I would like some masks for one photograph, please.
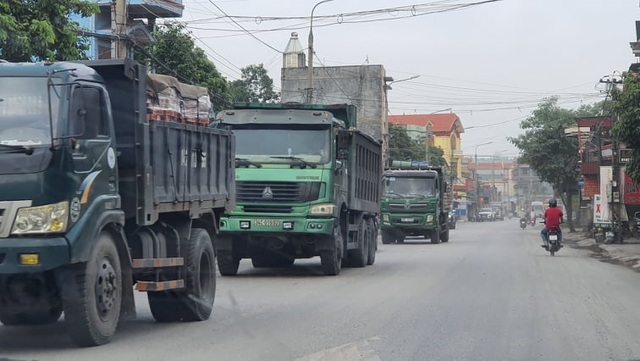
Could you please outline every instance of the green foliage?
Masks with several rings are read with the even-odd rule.
[[[510,142],[520,149],[521,153],[520,162],[529,164],[542,180],[549,183],[560,196],[567,207],[569,226],[573,230],[571,222],[571,203],[568,195],[577,188],[578,166],[578,143],[576,137],[565,137],[564,130],[568,127],[575,126],[577,112],[557,106],[558,97],[552,97],[544,100],[520,126],[525,132],[519,136],[508,138]],[[596,111],[592,109],[582,109],[583,116],[590,115],[589,111]]]
[[[140,52],[136,54],[136,59],[147,61],[155,72],[178,77],[182,81],[191,82],[196,85],[207,88],[213,104],[214,110],[221,110],[229,104],[227,82],[221,75],[213,62],[209,60],[203,49],[196,47],[194,39],[183,23],[177,22],[167,22],[160,26],[158,31],[154,32],[154,40],[145,49],[152,57]]]
[[[627,164],[625,169],[627,174],[635,181],[640,181],[640,79],[634,74],[624,74],[624,91],[621,92],[614,89],[612,93],[613,103],[613,107],[617,115],[617,119],[612,128],[611,134],[616,137],[621,141],[629,148],[633,149],[630,160]]]
[[[415,140],[410,137],[404,127],[399,125],[389,124],[389,131],[390,139],[389,143],[390,155],[391,160],[409,161],[414,160],[424,160],[425,156],[426,148],[424,140]],[[440,147],[430,146],[429,148],[428,159],[430,164],[436,166],[444,166],[446,163],[444,159],[444,152]]]
[[[46,60],[77,60],[86,58],[85,52],[90,47],[87,38],[78,37],[79,23],[70,20],[70,16],[76,14],[87,17],[97,13],[99,9],[96,3],[82,0],[0,0],[0,58],[13,62],[37,61]]]
[[[522,162],[527,163],[533,168],[543,181],[550,183],[558,193],[570,189],[574,189],[576,185],[578,161],[578,154],[577,139],[566,137],[563,129],[575,125],[576,114],[571,110],[565,109],[557,106],[557,97],[551,97],[542,102],[529,118],[522,122],[520,126],[525,132],[517,137],[508,138],[510,142],[520,149]]]
[[[241,79],[231,82],[229,88],[230,96],[233,102],[254,102],[258,103],[269,102],[277,102],[280,98],[280,94],[274,91],[273,79],[269,77],[267,72],[262,63],[258,65],[251,65],[241,69]]]

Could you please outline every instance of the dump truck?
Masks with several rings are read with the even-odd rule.
[[[389,169],[385,170],[383,177],[383,190],[381,208],[382,220],[380,229],[383,244],[398,243],[404,243],[406,236],[422,236],[430,239],[432,243],[449,242],[448,214],[451,209],[451,200],[449,186],[445,180],[444,172],[442,167],[430,166],[419,162],[399,161],[394,161]]]
[[[5,326],[54,323],[63,313],[69,337],[80,346],[93,346],[109,343],[120,321],[135,317],[134,290],[146,291],[152,315],[159,322],[207,320],[212,312],[216,285],[215,256],[212,239],[217,232],[221,213],[234,207],[234,137],[230,130],[208,128],[210,102],[206,89],[180,83],[174,78],[149,74],[144,66],[129,59],[80,62],[0,63],[0,259],[0,320]]]
[[[254,267],[284,267],[292,265],[296,259],[319,257],[324,275],[338,275],[342,266],[363,267],[374,263],[377,246],[376,216],[380,208],[380,182],[382,171],[381,143],[357,129],[356,106],[343,104],[328,105],[291,103],[262,104],[244,103],[219,113],[214,125],[218,127],[231,127],[237,139],[236,178],[237,205],[235,210],[224,213],[220,223],[220,235],[214,242],[218,258],[218,269],[223,276],[237,275],[240,259],[250,258]]]

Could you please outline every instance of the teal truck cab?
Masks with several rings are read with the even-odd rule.
[[[406,236],[423,236],[431,239],[431,243],[448,242],[449,238],[448,214],[450,210],[450,203],[442,168],[419,165],[414,165],[410,162],[399,162],[395,161],[391,168],[385,171],[383,176],[382,215],[381,230],[383,243],[404,242]]]
[[[226,208],[233,208],[234,156],[234,139],[231,131],[208,128],[208,115],[204,125],[149,120],[147,94],[154,94],[163,79],[156,79],[152,88],[145,68],[130,59],[88,62],[24,63],[0,62],[0,321],[6,326],[57,322],[63,312],[69,337],[80,346],[100,345],[111,341],[120,320],[135,317],[134,289],[147,292],[151,312],[158,322],[208,320],[212,310],[216,286],[215,255],[211,238],[216,234],[220,216]],[[208,100],[206,89],[179,84],[174,79],[164,86],[180,89],[186,102],[189,94]]]
[[[236,275],[241,258],[251,258],[254,267],[281,267],[293,265],[295,259],[320,256],[323,272],[328,275],[338,275],[342,266],[363,267],[374,263],[375,258],[377,231],[374,218],[379,210],[380,192],[379,188],[382,169],[381,144],[356,128],[356,107],[349,105],[316,105],[289,103],[285,104],[238,104],[234,108],[219,113],[216,126],[231,127],[237,139],[236,177],[237,207],[222,217],[220,235],[215,241],[219,270],[222,275]]]

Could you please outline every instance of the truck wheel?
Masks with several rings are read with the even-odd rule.
[[[366,230],[365,221],[366,220],[362,219],[358,226],[357,237],[357,248],[353,250],[349,250],[349,262],[352,267],[361,268],[366,266],[368,255],[369,243],[366,237]]]
[[[269,257],[266,255],[262,254],[260,255],[256,255],[251,258],[253,267],[256,268],[267,268],[272,267],[272,262],[271,264]]]
[[[432,230],[430,238],[432,244],[439,244],[440,242],[440,235],[441,229],[439,224],[438,224],[435,229]]]
[[[183,305],[182,320],[188,322],[207,320],[211,314],[215,297],[216,286],[215,255],[211,239],[207,231],[200,228],[193,228],[187,248],[186,261],[186,290],[179,293]]]
[[[375,262],[377,243],[377,239],[375,236],[375,225],[371,219],[366,219],[366,235],[365,242],[369,242],[368,249],[367,265],[373,265]]]
[[[110,233],[101,232],[90,254],[87,262],[75,267],[72,284],[64,285],[68,292],[63,292],[63,300],[65,319],[69,335],[74,342],[81,346],[95,346],[108,343],[112,338],[118,325],[122,299],[122,278],[120,261],[115,243]]]
[[[221,275],[226,276],[235,276],[238,271],[240,260],[239,258],[233,256],[233,253],[230,251],[217,251],[217,261],[218,269]]]
[[[441,235],[441,242],[448,242],[449,240],[449,228],[446,228],[444,232]]]
[[[216,281],[215,262],[214,252],[211,240],[205,229],[193,228],[188,243],[184,244],[185,252],[185,289],[178,291],[148,292],[149,305],[154,319],[159,322],[171,322],[182,321],[189,322],[206,320],[210,317],[215,296]]]
[[[320,255],[322,268],[325,275],[339,275],[341,268],[342,260],[340,256],[340,248],[342,247],[343,241],[341,228],[339,225],[334,227],[333,235],[332,239],[335,246],[330,250],[321,251]]]
[[[395,240],[394,238],[389,231],[386,230],[382,230],[382,243],[385,244],[389,244],[394,242]]]

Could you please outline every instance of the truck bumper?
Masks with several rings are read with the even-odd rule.
[[[436,227],[435,215],[431,214],[413,214],[409,213],[405,214],[383,213],[382,218],[381,229],[393,229],[411,232],[432,229]]]
[[[57,237],[55,238],[12,238],[0,239],[0,274],[37,273],[51,270],[70,263],[70,247],[65,237]],[[25,255],[29,255],[31,262],[37,257],[37,263],[29,264],[21,260]]]
[[[334,218],[328,218],[280,217],[254,217],[232,216],[230,217],[222,217],[220,221],[220,234],[253,234],[257,235],[261,234],[268,235],[282,234],[301,235],[333,235]]]

